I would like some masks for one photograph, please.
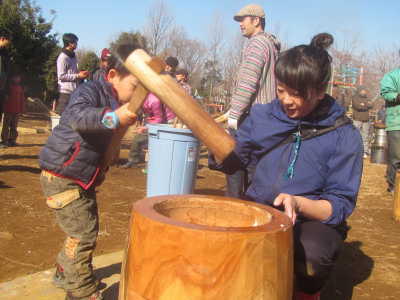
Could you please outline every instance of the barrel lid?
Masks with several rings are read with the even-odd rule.
[[[190,129],[186,128],[175,128],[173,127],[169,124],[146,124],[146,126],[148,129],[150,133],[156,133],[159,131],[165,131],[173,133],[192,133],[192,131]]]
[[[380,122],[375,122],[374,124],[374,128],[383,129],[387,128],[386,127],[384,123]]]

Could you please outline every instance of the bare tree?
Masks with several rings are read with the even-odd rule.
[[[283,28],[280,22],[276,22],[278,23],[274,23],[270,28],[270,29],[266,27],[266,32],[270,32],[269,33],[274,35],[279,41],[281,46],[280,49],[280,51],[284,51],[288,49],[289,47],[289,35],[287,31],[283,31]]]
[[[219,76],[221,72],[221,64],[220,57],[225,45],[225,31],[223,25],[221,16],[219,14],[215,14],[209,27],[209,39],[207,43],[208,47],[208,53],[205,65],[208,69],[207,74],[208,81],[207,83],[209,95],[210,99],[212,97],[213,93],[214,86],[217,84],[216,80]]]
[[[143,30],[143,34],[146,38],[148,45],[151,54],[156,55],[163,51],[168,33],[172,26],[174,22],[174,17],[170,13],[165,3],[161,0],[156,0],[150,9],[147,22]]]
[[[187,34],[185,30],[182,26],[175,26],[171,31],[168,38],[167,46],[165,50],[166,54],[171,55],[177,57],[179,61],[181,66],[187,69],[190,74],[199,73],[200,70],[203,64],[206,53],[206,49],[202,42],[197,40],[188,38]]]
[[[393,48],[389,49],[387,47],[383,48],[379,47],[374,49],[369,56],[365,55],[366,59],[364,77],[364,82],[368,83],[368,85],[372,87],[371,91],[372,90],[378,98],[380,94],[380,81],[385,74],[390,71],[400,66],[400,58],[398,48],[399,50],[399,46],[393,46]]]
[[[391,49],[379,47],[370,52],[362,51],[360,35],[346,31],[341,38],[337,39],[334,45],[330,51],[333,57],[334,75],[334,81],[339,89],[350,89],[354,90],[361,85],[365,87],[369,92],[371,99],[379,99],[379,84],[384,74],[400,65],[400,59],[398,51],[399,47],[395,46]],[[347,84],[350,77],[353,76],[353,84]],[[350,73],[353,69],[353,74]],[[356,79],[354,74],[356,74]]]
[[[394,46],[393,49],[387,49],[387,47],[383,48],[382,47],[376,48],[373,52],[373,59],[372,59],[374,67],[376,68],[376,71],[381,73],[381,75],[382,75],[400,66],[400,59],[399,46]]]
[[[360,49],[360,44],[361,42],[359,34],[346,31],[342,31],[342,38],[335,38],[335,43],[331,49],[331,53],[334,59],[333,61],[335,69],[344,64],[349,64],[353,62],[354,57],[356,57],[359,49]]]
[[[238,31],[228,44],[222,56],[221,65],[222,71],[222,75],[224,79],[224,88],[226,92],[225,94],[227,98],[226,101],[230,101],[231,94],[237,78],[237,73],[241,60],[243,46],[246,41],[239,31]]]
[[[210,60],[218,62],[220,53],[221,53],[223,48],[225,45],[225,29],[224,29],[221,16],[217,14],[215,14],[209,27],[209,40],[207,41],[208,49],[208,56]]]

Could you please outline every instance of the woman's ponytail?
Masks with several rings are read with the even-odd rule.
[[[310,47],[311,46],[324,49],[324,50],[328,50],[329,48],[333,43],[334,39],[332,35],[328,33],[319,33],[313,37],[310,43]]]

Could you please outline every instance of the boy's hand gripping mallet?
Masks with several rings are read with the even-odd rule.
[[[120,148],[120,144],[122,139],[126,132],[129,126],[122,126],[117,128],[113,134],[111,141],[104,155],[101,165],[101,171],[106,171],[111,164]],[[130,111],[136,113],[142,105],[148,93],[148,90],[144,88],[142,84],[138,83],[136,87],[133,95],[129,103],[128,108]],[[165,66],[164,61],[157,57],[150,58],[147,54],[143,55],[139,53],[144,64],[149,68],[155,73],[157,74],[164,70]]]

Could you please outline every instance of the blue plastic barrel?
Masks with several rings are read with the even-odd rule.
[[[188,194],[193,193],[195,183],[199,154],[199,142],[189,129],[174,128],[169,125],[163,124],[147,124],[149,137],[148,154],[149,159],[147,173],[147,197],[172,194]]]

